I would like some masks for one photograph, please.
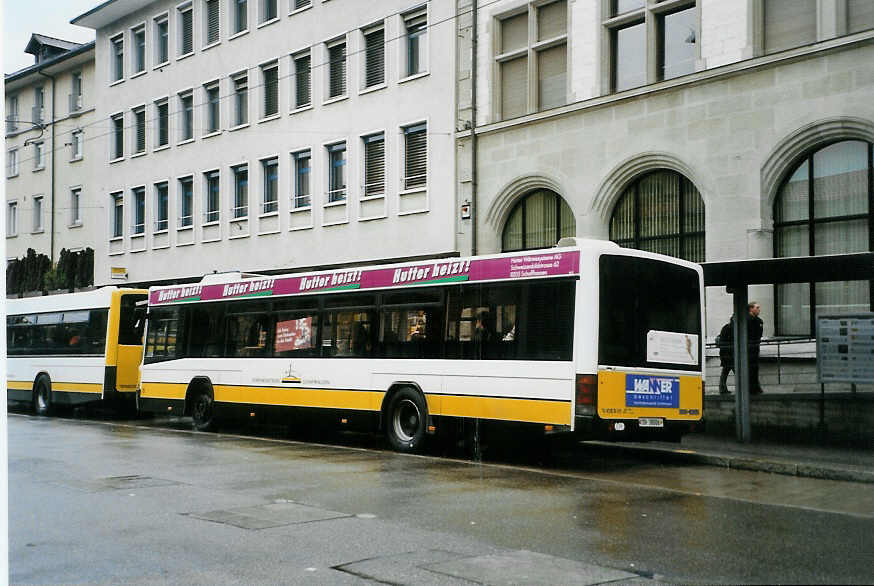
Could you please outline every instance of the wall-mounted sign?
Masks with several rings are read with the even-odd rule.
[[[835,382],[868,383],[874,382],[874,313],[822,316],[817,316],[817,370],[820,383]]]
[[[128,280],[128,273],[126,267],[111,267],[110,269],[111,273],[110,276],[112,280]]]

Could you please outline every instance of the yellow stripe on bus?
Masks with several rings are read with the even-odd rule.
[[[32,390],[33,386],[33,381],[17,381],[7,380],[7,388],[13,390]]]
[[[102,383],[83,383],[56,381],[51,381],[51,387],[52,391],[67,392],[73,392],[94,393],[98,394],[102,393],[103,387]],[[14,390],[31,390],[33,387],[33,381],[7,381],[7,388]]]
[[[570,425],[572,417],[572,410],[570,401],[548,401],[532,399],[499,398],[479,396],[453,396],[428,394],[426,398],[430,415],[458,416],[500,420],[565,425]],[[251,404],[380,411],[385,394],[381,391],[368,391],[275,387],[258,387],[227,385],[214,385],[214,397],[217,402]],[[184,400],[188,385],[184,383],[142,383],[141,398]]]
[[[478,396],[449,396],[445,395],[437,397],[428,396],[429,412],[434,415],[439,415],[537,423],[567,425],[572,422],[571,403],[563,401],[548,401],[532,399],[498,398]]]

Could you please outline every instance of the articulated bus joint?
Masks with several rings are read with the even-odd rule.
[[[103,399],[107,399],[116,395],[117,393],[117,366],[113,365],[112,366],[106,365],[104,371],[103,394]]]

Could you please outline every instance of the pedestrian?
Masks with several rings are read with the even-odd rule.
[[[733,342],[733,332],[734,318],[732,317],[730,321],[723,326],[718,336],[716,341],[719,348],[719,354],[721,370],[719,385],[719,394],[729,394],[727,383],[728,374],[734,369]]]
[[[758,373],[759,369],[760,344],[763,333],[763,321],[759,316],[761,307],[759,303],[755,301],[751,301],[748,305],[748,314],[747,318],[748,328],[748,348],[749,388],[751,394],[761,394],[763,390],[760,384]]]

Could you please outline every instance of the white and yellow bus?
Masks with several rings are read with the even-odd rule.
[[[703,291],[701,266],[680,259],[624,248],[605,241],[565,239],[552,249],[276,276],[211,275],[199,284],[151,288],[141,391],[137,404],[145,411],[191,415],[197,429],[209,429],[222,417],[250,417],[269,412],[306,417],[326,412],[344,424],[362,420],[383,429],[395,450],[415,451],[444,424],[462,418],[531,424],[546,432],[577,432],[583,437],[631,438],[650,437],[676,438],[702,420],[703,392],[702,343]]]
[[[37,414],[48,415],[56,405],[74,405],[101,400],[108,400],[133,406],[139,384],[139,369],[142,358],[142,320],[136,317],[136,304],[147,299],[147,291],[104,287],[93,291],[7,300],[7,400],[29,402]]]

